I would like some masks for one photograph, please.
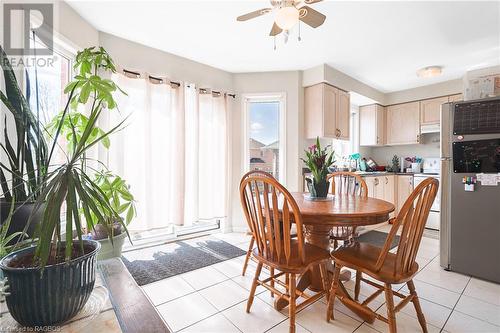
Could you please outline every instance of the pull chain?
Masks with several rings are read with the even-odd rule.
[[[298,23],[298,40],[300,43],[301,39],[301,29],[300,20]]]
[[[274,36],[274,49],[276,52],[277,47],[276,49],[276,36]]]

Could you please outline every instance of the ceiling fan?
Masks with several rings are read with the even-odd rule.
[[[237,17],[237,21],[246,21],[255,18],[273,11],[275,11],[275,21],[270,32],[269,36],[275,36],[284,31],[287,32],[300,21],[301,21],[314,28],[318,27],[324,23],[326,16],[306,5],[309,5],[322,1],[323,0],[270,0],[272,8],[266,8],[254,11]]]

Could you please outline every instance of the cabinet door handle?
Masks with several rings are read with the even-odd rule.
[[[379,142],[379,136],[377,136],[376,141],[377,145]]]
[[[374,183],[376,185],[380,184],[379,183],[379,182],[378,178],[375,178]]]
[[[388,179],[389,178],[385,177],[385,181],[386,179],[385,184],[388,184]]]
[[[418,144],[420,141],[420,135],[417,135],[416,139],[418,140],[416,140]]]

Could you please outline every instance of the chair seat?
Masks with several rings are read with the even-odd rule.
[[[418,264],[415,262],[407,274],[394,273],[394,267],[396,260],[396,255],[390,252],[388,253],[383,265],[380,270],[376,271],[376,264],[382,248],[374,246],[368,243],[360,242],[354,242],[352,244],[342,247],[332,252],[332,258],[342,266],[344,266],[361,271],[380,281],[383,281],[389,283],[402,283],[406,282],[412,278],[418,270]]]
[[[290,249],[291,253],[289,262],[287,263],[283,255],[280,262],[275,258],[271,258],[266,255],[261,255],[258,250],[258,248],[253,248],[253,255],[260,261],[269,266],[277,269],[282,272],[299,274],[307,270],[311,266],[316,265],[322,261],[326,261],[331,259],[329,251],[307,243],[304,244],[303,250],[305,254],[305,261],[303,264],[299,255],[299,243],[296,239],[292,239],[290,243]]]

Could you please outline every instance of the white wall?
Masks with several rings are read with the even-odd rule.
[[[326,64],[323,64],[318,66],[305,70],[303,74],[303,86],[306,87],[322,82],[326,82],[343,90],[351,92],[355,92],[366,97],[368,97],[381,104],[385,104],[385,94],[360,81],[357,80],[345,74]]]
[[[232,221],[234,230],[246,230],[246,222],[243,217],[239,201],[238,186],[241,177],[244,173],[246,161],[243,160],[243,112],[241,95],[246,93],[250,94],[257,93],[286,93],[286,185],[290,191],[298,191],[301,180],[299,157],[300,150],[303,145],[303,100],[302,73],[298,71],[287,71],[283,72],[243,73],[233,75],[233,86],[237,96],[232,115],[232,185],[231,195],[233,199],[232,210]]]
[[[65,2],[61,1],[56,1],[57,5],[55,8],[55,25],[54,29],[56,32],[56,37],[62,37],[74,47],[78,49],[99,45],[99,35],[98,30],[88,23]]]
[[[385,105],[389,105],[430,98],[456,94],[463,92],[463,82],[460,78],[455,80],[452,80],[434,84],[415,88],[406,90],[399,91],[385,94]]]
[[[134,70],[142,72],[147,72],[152,75],[160,75],[167,76],[172,80],[177,80],[185,82],[194,83],[200,87],[208,87],[216,89],[232,90],[233,85],[232,80],[232,74],[200,63],[165,52],[136,43],[107,33],[99,32],[99,39],[100,45],[104,47],[114,60],[117,65],[129,70]]]
[[[369,151],[365,151],[366,157],[371,157],[380,165],[390,165],[393,156],[398,154],[398,157],[410,157],[415,156],[424,158],[429,157],[440,158],[440,137],[439,133],[433,133],[431,134],[422,134],[422,143],[413,145],[404,145],[381,147],[372,147]]]

